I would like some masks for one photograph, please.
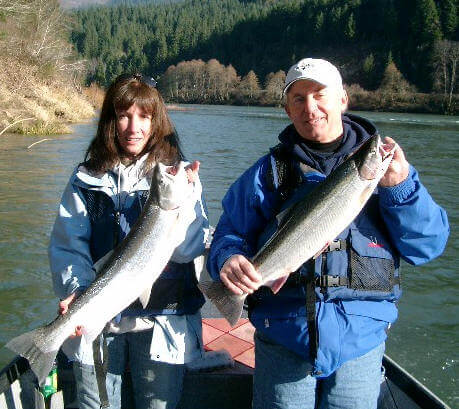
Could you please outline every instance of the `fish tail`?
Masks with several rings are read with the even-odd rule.
[[[211,281],[203,282],[198,284],[199,287],[203,292],[213,303],[226,320],[233,326],[237,323],[238,319],[241,317],[244,303],[247,294],[239,295],[233,293],[221,282]]]
[[[53,346],[49,345],[46,349],[45,340],[50,339],[48,327],[45,326],[23,334],[10,340],[5,346],[19,355],[27,359],[32,370],[38,379],[39,384],[42,385],[52,368],[58,349],[54,350],[48,350]]]

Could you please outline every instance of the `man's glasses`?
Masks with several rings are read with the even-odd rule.
[[[153,88],[156,88],[157,82],[158,81],[155,81],[153,77],[143,75],[143,74],[136,73],[134,74],[121,74],[121,75],[117,77],[116,82],[128,80],[130,79],[134,79],[147,85]]]

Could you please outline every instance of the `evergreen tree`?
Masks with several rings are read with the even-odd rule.
[[[446,38],[459,40],[459,38],[455,37],[458,33],[457,34],[458,26],[458,4],[457,0],[441,0],[438,4],[440,14],[441,24],[444,35]]]
[[[355,38],[356,32],[356,25],[353,13],[352,12],[347,20],[345,31],[345,35],[347,39],[352,40]]]
[[[370,89],[374,87],[376,81],[375,68],[375,60],[374,55],[371,53],[364,59],[363,64],[363,72],[365,77],[363,83],[363,84],[366,88],[370,88]]]
[[[412,21],[412,29],[416,36],[416,41],[421,45],[431,45],[442,37],[442,36],[438,11],[434,0],[417,0],[417,3]]]
[[[379,89],[384,92],[387,92],[395,94],[403,94],[415,91],[414,87],[408,83],[398,69],[393,61],[390,61],[387,66],[383,76],[381,84]]]

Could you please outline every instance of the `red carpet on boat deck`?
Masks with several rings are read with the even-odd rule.
[[[225,349],[230,353],[234,360],[239,362],[249,367],[254,368],[255,364],[254,353],[254,344],[253,337],[255,330],[251,323],[246,319],[240,319],[233,328],[230,326],[224,318],[205,318],[202,320],[203,330],[203,341],[205,350],[214,350]]]

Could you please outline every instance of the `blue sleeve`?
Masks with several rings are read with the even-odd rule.
[[[86,207],[86,203],[81,195],[80,191],[72,182],[74,174],[65,188],[51,235],[48,249],[48,253],[55,294],[62,300],[77,290],[83,290],[89,286],[94,280],[96,275],[93,265],[89,244],[91,233],[91,226]]]
[[[265,180],[266,169],[269,164],[268,156],[264,156],[236,180],[230,187],[222,201],[223,212],[214,233],[207,263],[207,268],[212,278],[219,279],[219,273],[222,266],[229,257],[235,254],[241,254],[249,258],[254,254],[256,247],[256,241],[259,234],[265,227],[267,223],[274,215],[275,194],[267,188]]]
[[[437,205],[419,179],[419,175],[414,167],[410,166],[410,170],[408,178],[398,185],[387,188],[379,188],[381,214],[385,222],[392,240],[403,259],[412,265],[419,265],[428,262],[441,254],[444,250],[449,234],[449,227],[447,215],[444,209]]]

